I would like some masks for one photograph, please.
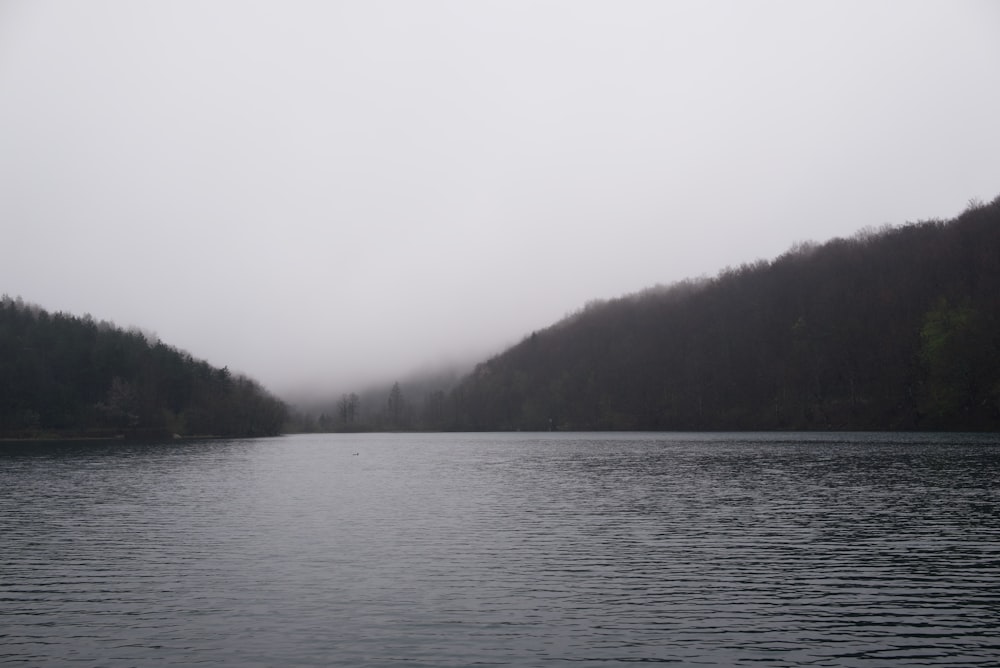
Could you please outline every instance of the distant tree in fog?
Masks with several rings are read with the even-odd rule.
[[[398,382],[395,382],[390,390],[386,404],[386,410],[387,426],[391,429],[398,429],[404,427],[405,417],[405,404],[402,391]]]
[[[359,411],[360,400],[357,394],[353,393],[344,393],[338,403],[338,409],[341,425],[346,428],[350,428],[356,421]]]

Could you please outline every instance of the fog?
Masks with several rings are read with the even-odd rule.
[[[782,253],[796,242],[852,235],[860,228],[957,215],[973,197],[989,201],[1000,192],[1000,4],[992,1],[782,2],[658,1],[200,2],[0,0],[0,291],[60,311],[142,327],[198,357],[247,373],[280,394],[309,389],[337,392],[496,352],[597,298],[608,298]]]

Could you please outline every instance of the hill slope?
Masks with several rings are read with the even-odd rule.
[[[987,205],[972,207],[955,220],[924,222],[796,249],[770,262],[763,261],[726,271],[714,279],[659,288],[591,306],[483,363],[453,393],[454,429],[511,429],[921,429],[1000,430],[1000,197]]]
[[[231,375],[227,369],[219,369],[157,341],[152,343],[141,332],[123,330],[108,324],[58,313],[52,314],[4,295],[0,302],[0,437],[131,435],[135,436],[194,435],[258,436],[278,434],[287,418],[287,407],[248,378]]]

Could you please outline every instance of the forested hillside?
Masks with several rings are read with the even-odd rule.
[[[107,323],[47,311],[4,296],[0,301],[0,437],[77,436],[159,436],[172,435],[261,436],[279,434],[288,416],[285,405],[264,391],[255,381],[211,366],[136,330],[125,331]]]
[[[925,222],[867,232],[819,245],[801,246],[772,261],[762,261],[725,271],[714,279],[684,283],[592,305],[548,329],[531,334],[519,344],[481,365],[451,394],[449,429],[651,429],[662,430],[851,429],[1000,430],[1000,197],[987,206],[972,206],[955,220]]]

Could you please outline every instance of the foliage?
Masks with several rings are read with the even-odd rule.
[[[800,246],[778,258],[726,270],[714,279],[653,290],[594,304],[483,363],[447,396],[452,418],[446,428],[467,430],[624,429],[686,430],[775,429],[923,429],[1000,430],[1000,200],[985,205],[973,204],[953,222],[928,221],[896,228],[867,229],[853,238]]]
[[[225,368],[219,370],[136,329],[126,331],[105,322],[97,323],[89,315],[80,318],[60,313],[51,314],[38,307],[4,295],[0,302],[0,436],[78,435],[105,436],[124,434],[136,436],[192,435],[253,436],[279,434],[288,415],[285,405],[265,392],[256,382],[243,376],[234,376]]]

